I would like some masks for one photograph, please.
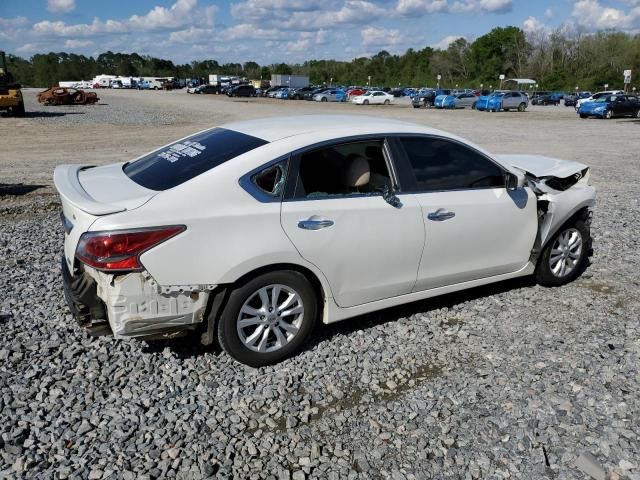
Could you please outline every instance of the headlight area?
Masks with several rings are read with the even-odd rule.
[[[167,337],[176,335],[193,328],[203,321],[209,294],[216,285],[198,285],[160,286],[140,262],[141,254],[179,234],[187,229],[183,225],[123,230],[88,232],[84,233],[79,240],[75,256],[84,277],[89,277],[95,284],[95,296],[101,300],[112,332],[116,338],[141,337]]]

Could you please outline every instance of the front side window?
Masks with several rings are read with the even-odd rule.
[[[332,198],[357,195],[375,194],[383,190],[385,186],[391,186],[390,176],[385,157],[383,140],[372,140],[339,144],[310,151],[300,155],[299,160],[298,176],[295,182],[295,189],[293,195],[294,199],[315,199]]]
[[[123,169],[126,175],[135,182],[149,189],[159,191],[170,189],[236,157],[266,144],[265,140],[238,132],[221,128],[215,128],[192,136],[172,144],[125,165]]]
[[[439,191],[484,188],[504,187],[504,170],[480,153],[461,144],[446,139],[435,137],[403,137],[400,142],[405,152],[410,165],[413,182],[408,189],[415,191]]]

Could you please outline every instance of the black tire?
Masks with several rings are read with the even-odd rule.
[[[474,110],[476,109],[477,102],[474,102],[471,107],[473,111]]]
[[[326,102],[328,101],[326,97],[322,97],[321,100],[321,102]]]
[[[369,105],[369,100],[364,100],[363,103],[365,105]]]
[[[526,105],[524,102],[522,103],[518,106],[518,111],[520,112],[524,112],[526,109]]]
[[[390,103],[391,102],[387,99],[383,101],[384,105],[389,105]]]
[[[25,109],[24,102],[22,99],[19,104],[15,107],[12,107],[12,112],[13,116],[18,117],[24,117],[25,115]]]
[[[317,295],[307,278],[300,272],[288,270],[265,273],[240,284],[231,293],[218,323],[217,334],[219,344],[229,355],[239,362],[254,367],[258,367],[276,363],[295,354],[304,344],[312,330],[316,321],[317,313]],[[304,315],[297,333],[286,345],[272,352],[262,353],[254,351],[244,345],[237,331],[237,321],[244,303],[260,289],[267,286],[277,284],[290,288],[299,294],[304,310]]]
[[[589,116],[588,115],[582,114],[580,114],[580,118],[585,119]]]
[[[413,108],[418,109],[421,107],[418,105],[413,105]]]
[[[564,285],[576,279],[585,269],[591,248],[590,228],[583,220],[577,219],[562,226],[559,230],[546,244],[538,261],[534,275],[536,280],[540,285],[548,287],[554,287]],[[574,229],[580,234],[582,245],[579,256],[574,267],[570,272],[563,276],[558,276],[552,272],[549,262],[551,253],[558,238],[569,229]]]
[[[610,110],[606,110],[603,115],[603,119],[612,119],[613,117],[613,112]]]

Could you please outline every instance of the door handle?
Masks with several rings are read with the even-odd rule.
[[[311,230],[318,230],[330,227],[334,225],[334,221],[327,219],[308,219],[306,220],[300,220],[298,223],[298,227],[302,229]]]
[[[452,218],[455,217],[455,213],[450,211],[446,211],[443,209],[438,209],[438,210],[434,212],[430,212],[427,216],[428,219],[434,221],[444,221]]]

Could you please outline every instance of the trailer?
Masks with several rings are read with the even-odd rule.
[[[308,76],[296,75],[287,75],[275,74],[271,76],[271,85],[274,86],[278,85],[283,86],[294,88],[300,88],[309,86],[310,82]]]

